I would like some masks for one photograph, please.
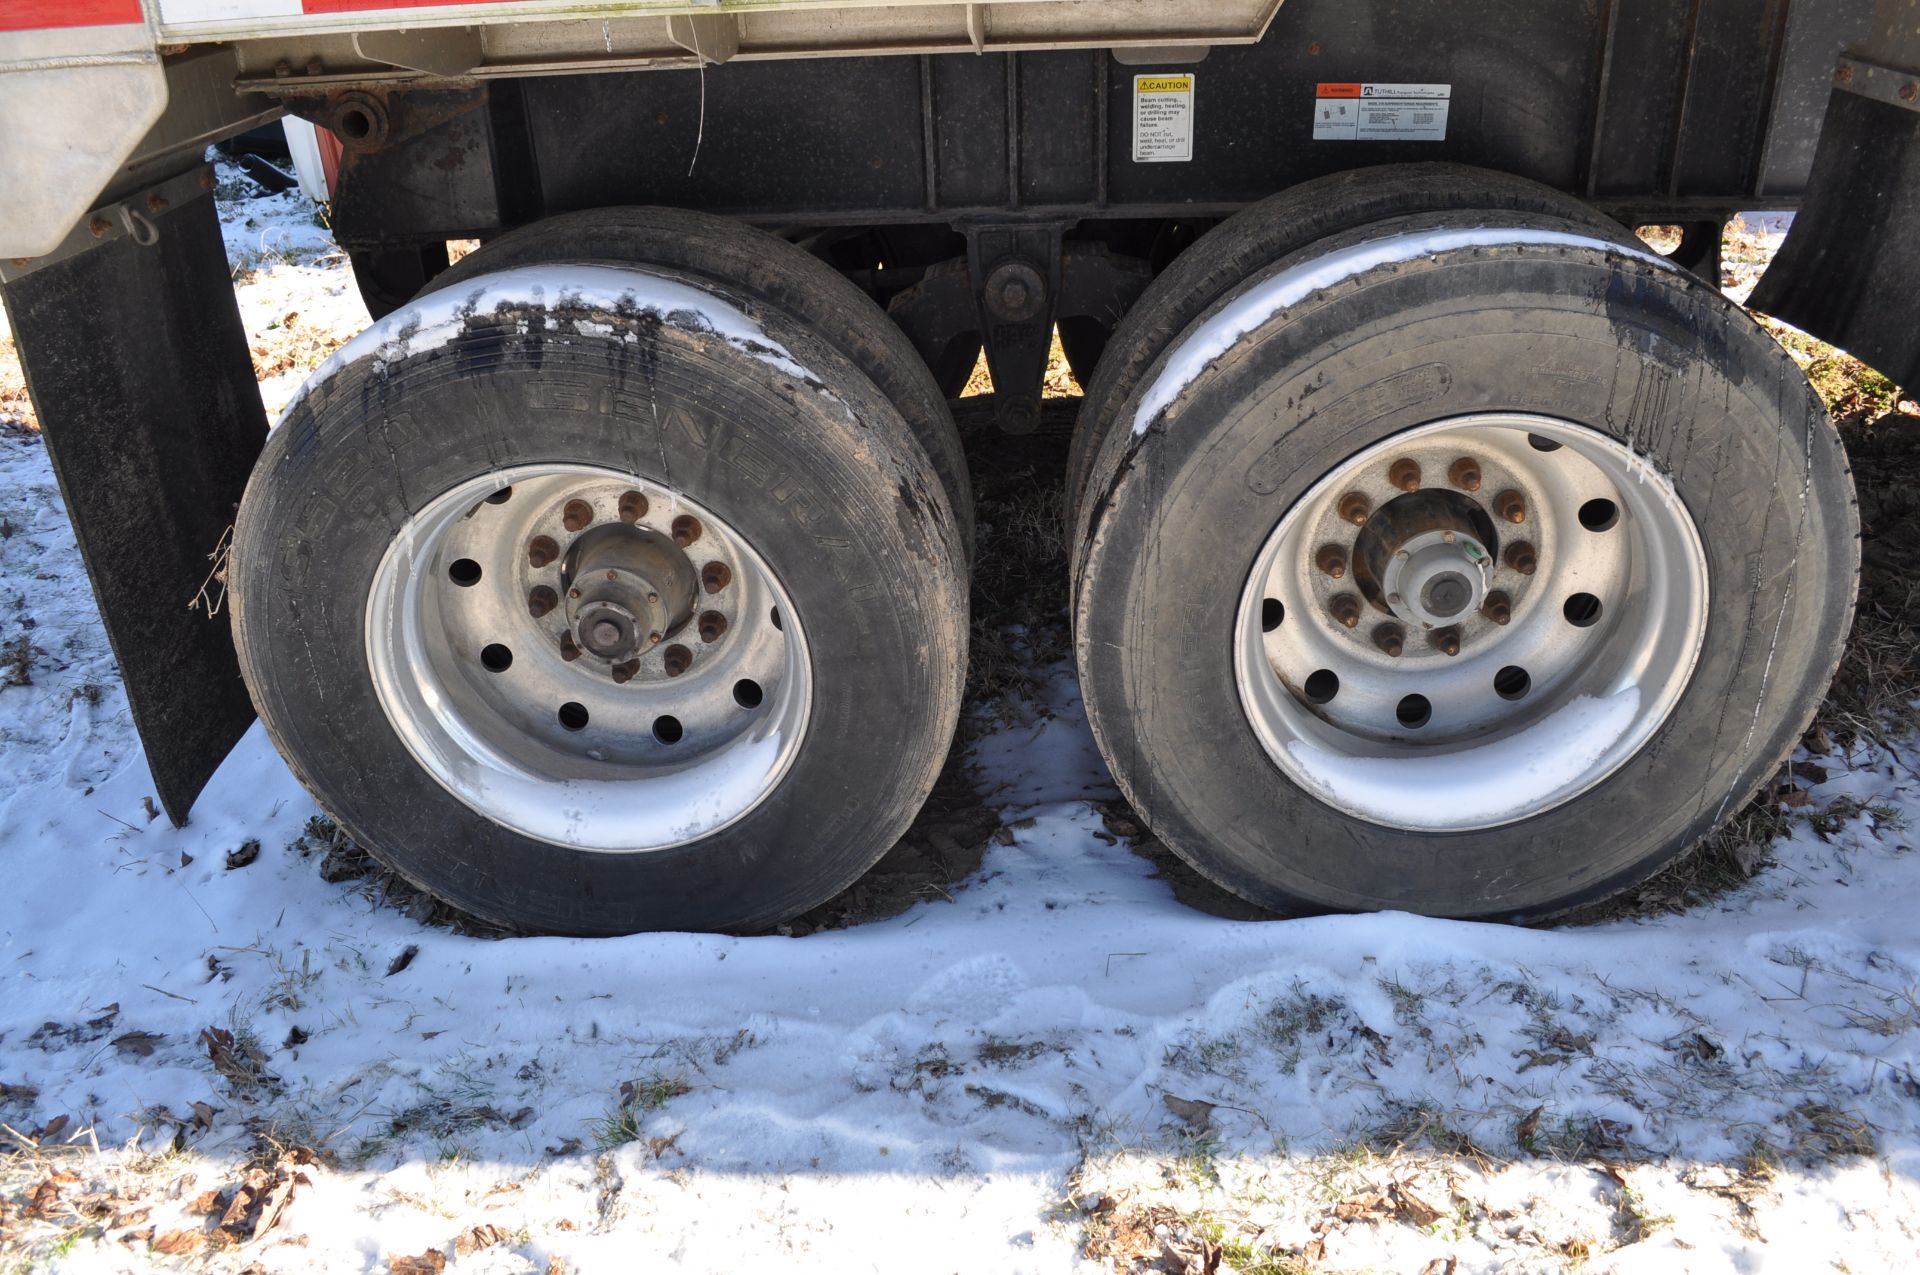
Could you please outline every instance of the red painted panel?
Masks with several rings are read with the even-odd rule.
[[[0,31],[8,31],[142,23],[144,19],[139,0],[0,0]]]

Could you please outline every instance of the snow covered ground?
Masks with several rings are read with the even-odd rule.
[[[325,881],[327,827],[256,726],[228,759],[183,830],[152,816],[151,784],[42,445],[26,430],[0,428],[0,1094],[0,1269],[315,1271],[1252,1271],[1882,1271],[1911,1270],[1920,1242],[1920,859],[1912,849],[1920,786],[1908,746],[1820,758],[1799,773],[1812,798],[1749,885],[1685,914],[1541,931],[1382,916],[1234,922],[1187,908],[1133,849],[1065,668],[1041,670],[1046,701],[972,745],[981,789],[1002,820],[980,869],[957,890],[885,921],[798,938],[655,935],[603,941],[467,938],[385,902],[371,879]],[[293,328],[323,343],[365,321],[336,257],[255,201],[231,213],[243,309],[260,358]],[[270,400],[298,382],[271,373]]]

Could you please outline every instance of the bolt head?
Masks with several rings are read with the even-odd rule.
[[[1920,100],[1920,82],[1909,81],[1900,88],[1899,95],[1902,100],[1910,103]]]

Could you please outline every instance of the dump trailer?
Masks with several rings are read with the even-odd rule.
[[[1826,691],[1850,627],[1859,524],[1843,445],[1797,364],[1719,285],[1721,229],[1742,209],[1796,213],[1752,305],[1920,384],[1920,0],[757,0],[465,3],[403,0],[0,0],[0,289],[163,806],[177,822],[256,714],[298,777],[361,845],[433,895],[514,928],[579,934],[767,927],[845,889],[899,837],[935,783],[960,713],[974,531],[969,473],[949,405],[984,352],[1000,431],[1033,431],[1053,333],[1086,389],[1071,446],[1064,593],[1088,720],[1121,789],[1156,835],[1212,880],[1268,909],[1403,909],[1440,916],[1538,920],[1627,888],[1698,841],[1778,771]],[[375,321],[320,368],[269,431],[223,253],[205,148],[284,114],[309,122],[331,163],[330,221]],[[213,559],[232,606],[193,607]],[[1634,233],[1654,223],[1682,231],[1664,255]]]

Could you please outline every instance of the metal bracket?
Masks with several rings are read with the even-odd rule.
[[[93,248],[127,238],[144,247],[154,247],[159,237],[153,218],[173,207],[210,195],[216,182],[211,165],[202,164],[128,196],[124,199],[97,207],[84,216],[53,251],[39,257],[0,259],[0,283],[10,283]]]
[[[1061,280],[1062,223],[966,227],[969,275],[979,308],[981,336],[994,386],[997,422],[1004,432],[1017,435],[1029,433],[1037,426]]]
[[[1854,55],[1842,55],[1835,76],[1835,85],[1838,89],[1909,111],[1920,112],[1920,75],[1874,63]]]
[[[447,27],[406,30],[383,30],[352,33],[352,44],[357,54],[369,60],[430,75],[450,78],[464,75],[482,64],[484,58],[480,31],[474,27]]]
[[[722,64],[739,52],[740,32],[738,19],[730,15],[700,15],[696,16],[675,16],[667,18],[669,39],[677,46],[695,55],[705,64]]]

